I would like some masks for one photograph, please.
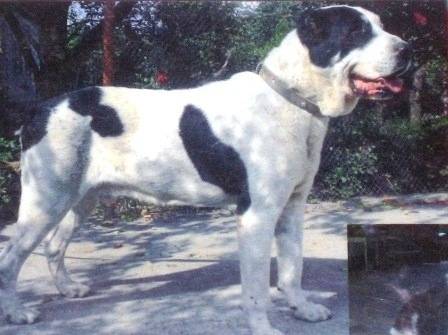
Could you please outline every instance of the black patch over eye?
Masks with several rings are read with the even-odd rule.
[[[349,35],[354,36],[358,35],[356,34],[361,34],[363,31],[362,27],[354,26],[355,27],[351,27],[351,29],[349,31]]]
[[[343,42],[344,48],[353,48],[361,46],[366,39],[370,39],[372,35],[372,29],[370,24],[366,22],[362,21],[361,22],[357,22],[351,26],[348,32],[347,37]]]
[[[339,55],[341,59],[346,56],[349,52],[357,48],[361,48],[369,42],[373,36],[371,25],[363,15],[355,9],[342,6],[304,11],[296,20],[297,32],[302,44],[308,48],[311,61],[317,66],[324,67],[331,65],[334,60],[334,56]]]
[[[360,25],[359,23],[353,26],[350,31],[350,35],[357,37],[371,32],[371,25],[363,21]]]

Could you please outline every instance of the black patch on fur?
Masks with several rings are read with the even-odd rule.
[[[74,92],[69,95],[69,107],[76,112],[83,116],[92,115],[91,128],[101,136],[103,137],[114,136],[120,136],[123,132],[123,125],[114,108],[100,104],[100,101],[102,93],[98,87],[89,87],[84,89]]]
[[[250,200],[246,168],[238,153],[232,147],[221,142],[214,134],[205,116],[201,110],[192,105],[186,105],[180,121],[180,135],[186,151],[203,181],[213,184],[219,187],[228,194],[238,196],[237,209],[237,213],[240,214],[244,213],[250,205]]]
[[[69,99],[69,107],[77,113],[83,116],[91,116],[92,120],[90,124],[92,130],[96,132],[101,136],[105,137],[112,136],[120,136],[123,132],[123,125],[116,112],[112,107],[101,105],[100,101],[102,93],[98,87],[89,87],[66,94],[46,101],[29,108],[29,118],[24,123],[21,134],[22,151],[25,151],[40,141],[47,133],[47,124],[51,113],[58,105],[66,99]]]
[[[32,106],[28,106],[26,114],[28,118],[24,121],[21,133],[22,153],[28,149],[39,142],[46,135],[47,131],[46,129],[49,117],[53,108],[59,104],[66,97],[65,95],[60,97],[54,98],[41,103],[36,104]]]
[[[314,9],[306,11],[299,16],[296,22],[298,35],[301,41],[309,50],[311,61],[316,65],[322,67],[326,67],[330,65],[330,60],[340,52],[341,59],[354,49],[363,47],[374,37],[371,25],[367,18],[363,18],[363,14],[352,8],[346,7],[334,7],[332,8]]]

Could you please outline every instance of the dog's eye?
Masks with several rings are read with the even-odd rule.
[[[348,35],[348,36],[352,37],[356,37],[357,36],[361,33],[361,29],[359,27],[357,28],[353,28],[349,30]]]
[[[367,32],[368,31],[368,27],[365,23],[361,23],[363,24],[357,25],[352,26],[350,30],[349,31],[349,35],[354,36],[358,36],[363,34]]]

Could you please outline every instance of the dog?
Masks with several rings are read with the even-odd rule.
[[[247,313],[249,326],[253,335],[280,335],[280,331],[272,327],[267,317],[271,245],[275,238],[277,247],[278,287],[284,294],[295,317],[310,321],[327,320],[332,314],[325,306],[308,301],[301,287],[302,265],[302,224],[305,203],[319,165],[321,149],[330,118],[350,113],[361,98],[386,99],[403,90],[403,82],[399,77],[409,69],[410,53],[408,44],[398,37],[384,31],[378,15],[359,7],[332,6],[306,11],[297,17],[296,26],[262,62],[259,73],[244,72],[233,75],[230,79],[209,83],[198,88],[174,90],[148,90],[113,87],[91,87],[72,92],[36,105],[31,118],[21,128],[21,178],[22,194],[15,234],[0,255],[0,308],[9,321],[17,324],[34,322],[39,315],[36,311],[21,305],[15,291],[17,275],[28,255],[43,240],[50,270],[59,291],[67,297],[83,297],[89,292],[88,287],[71,279],[64,265],[64,255],[74,229],[89,212],[99,194],[128,196],[155,204],[225,207],[234,208],[237,221],[243,305]]]
[[[448,308],[448,274],[445,274],[442,282],[424,291],[416,293],[412,293],[405,289],[393,286],[394,289],[399,296],[403,304],[396,317],[393,326],[390,330],[390,335],[446,335],[448,331],[448,322],[447,318]]]

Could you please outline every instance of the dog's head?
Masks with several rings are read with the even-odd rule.
[[[411,68],[411,52],[408,44],[400,38],[385,31],[378,16],[371,12],[360,7],[338,6],[330,6],[303,12],[297,19],[297,32],[301,45],[308,51],[309,65],[314,71],[330,81],[339,85],[338,89],[343,92],[345,101],[352,102],[354,107],[359,98],[376,99],[386,99],[403,90],[403,81],[401,77]],[[346,108],[338,111],[336,105],[334,111],[329,107],[326,113],[324,108],[323,113],[330,116],[334,116],[349,113],[352,108]],[[333,100],[338,93],[330,92]]]

